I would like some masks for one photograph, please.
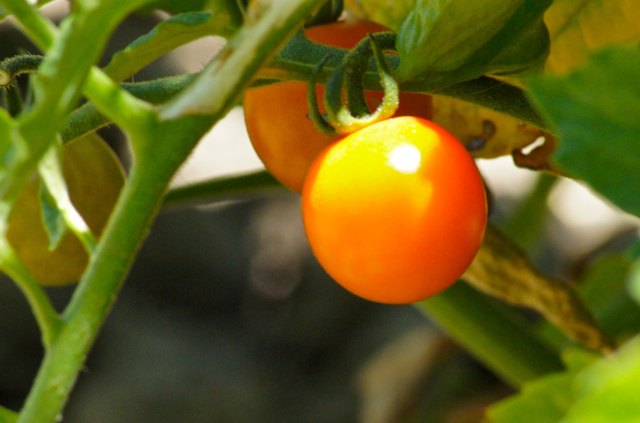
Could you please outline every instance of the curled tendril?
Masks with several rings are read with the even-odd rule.
[[[322,114],[319,108],[315,89],[316,85],[317,77],[331,57],[331,55],[327,55],[323,59],[314,69],[314,70],[307,86],[307,100],[310,113],[310,117],[319,131],[326,135],[333,136],[337,136],[338,134],[325,118]]]
[[[343,61],[335,70],[327,82],[325,93],[325,105],[327,109],[328,122],[338,134],[348,134],[375,123],[390,118],[397,109],[399,101],[399,88],[389,64],[383,53],[383,50],[395,50],[395,33],[384,33],[375,35],[371,35],[363,40],[350,52],[346,55]],[[369,59],[374,56],[384,94],[383,101],[372,114],[368,108],[364,94],[363,78],[369,67]],[[343,100],[343,88],[346,89],[346,104]]]

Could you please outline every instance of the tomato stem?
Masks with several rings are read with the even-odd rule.
[[[371,35],[363,40],[350,52],[345,56],[343,63],[336,68],[327,82],[325,93],[325,106],[327,110],[328,120],[338,133],[348,134],[380,121],[390,118],[396,111],[399,101],[399,87],[393,76],[393,72],[382,50],[393,50],[395,38],[394,33],[383,33],[375,35]],[[368,69],[369,60],[373,54],[377,65],[379,77],[385,94],[382,103],[375,112],[371,113],[365,100],[363,79]],[[346,89],[346,105],[343,101],[342,88]]]
[[[2,407],[0,407],[0,421],[4,422],[5,423],[14,423],[17,421],[18,417],[18,413],[15,412],[9,409]]]
[[[332,125],[328,122],[320,111],[315,90],[316,84],[317,76],[322,70],[322,69],[331,57],[329,54],[316,66],[314,70],[307,86],[307,101],[310,114],[309,116],[312,120],[318,130],[324,134],[330,136],[334,136],[338,135]]]
[[[344,6],[344,0],[329,0],[313,15],[305,25],[305,27],[308,27],[326,24],[333,22],[339,19],[342,14]]]
[[[43,59],[43,56],[26,54],[27,55],[20,55],[8,58],[0,63],[0,86],[6,87],[15,82],[14,78],[19,75],[26,73],[36,72]]]

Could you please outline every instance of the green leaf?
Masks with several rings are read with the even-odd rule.
[[[616,0],[555,0],[546,13],[544,19],[549,29],[551,38],[551,51],[546,66],[546,70],[554,73],[567,72],[585,63],[590,53],[615,43],[628,42],[636,43],[640,41],[640,3],[636,1]]]
[[[49,195],[48,199],[53,201],[53,205],[60,213],[60,217],[64,220],[65,226],[73,232],[83,244],[88,253],[92,253],[95,247],[96,241],[88,225],[83,217],[76,208],[71,199],[69,189],[63,173],[62,158],[62,143],[59,141],[53,145],[45,155],[39,165],[38,169],[43,183]],[[86,136],[98,143],[102,141],[96,134]],[[51,232],[48,227],[47,229],[52,242]],[[59,236],[64,236],[64,231]],[[58,236],[57,232],[52,233]],[[56,215],[55,219],[60,218]]]
[[[640,120],[640,51],[635,47],[620,47],[595,54],[588,66],[564,77],[540,77],[530,81],[531,94],[541,110],[546,113],[561,139],[559,147],[554,157],[555,161],[567,174],[584,180],[596,190],[625,211],[640,216]]]
[[[416,0],[394,0],[393,2],[386,0],[345,0],[345,7],[360,18],[375,21],[395,31],[399,29],[408,15],[413,10]]]
[[[404,22],[398,33],[397,48],[402,59],[396,75],[402,81],[417,77],[426,78],[433,78],[438,74],[438,83],[443,86],[464,80],[475,78],[490,71],[495,72],[521,70],[532,64],[537,64],[546,57],[545,45],[548,41],[548,36],[538,23],[544,12],[551,2],[547,0],[505,0],[490,2],[482,2],[471,0],[420,0]],[[531,37],[536,37],[534,48],[527,50],[523,42],[531,43]],[[501,64],[507,68],[500,69],[490,64],[495,60],[496,65]],[[511,43],[515,43],[515,47],[505,50]]]
[[[638,398],[640,390],[640,337],[636,337],[621,347],[614,355],[603,358],[587,368],[576,377],[573,386],[577,400],[561,423],[603,423],[607,422],[626,423],[635,423],[640,422],[640,402]]]
[[[162,9],[170,13],[175,14],[190,12],[215,12],[223,10],[229,13],[235,26],[239,26],[242,22],[242,13],[238,5],[240,0],[157,0],[144,7],[141,12],[150,12],[155,9]]]
[[[498,75],[510,75],[525,72],[534,72],[542,70],[548,56],[550,43],[549,34],[546,26],[541,17],[538,21],[522,31],[519,36],[506,46],[489,64],[486,73]]]
[[[597,356],[582,350],[570,348],[563,352],[563,360],[567,366],[567,371],[544,376],[532,382],[525,384],[521,392],[488,408],[486,412],[487,423],[555,423],[560,421],[565,415],[575,400],[572,388],[575,378],[579,371],[596,360]]]
[[[115,54],[109,64],[103,70],[117,82],[125,80],[147,65],[166,53],[178,47],[203,37],[211,35],[230,36],[237,28],[232,23],[231,15],[225,10],[220,10],[215,13],[198,12],[186,13],[172,17],[166,21],[157,25],[153,30],[133,42],[123,50]]]
[[[57,207],[54,199],[45,184],[41,184],[39,192],[39,197],[42,210],[42,216],[44,227],[49,238],[49,251],[53,251],[59,244],[68,229],[63,216],[59,209]]]

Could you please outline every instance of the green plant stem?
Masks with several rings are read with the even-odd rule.
[[[92,66],[98,59],[111,31],[129,12],[150,0],[135,0],[123,3],[116,0],[110,0],[98,3],[77,1],[74,5],[72,15],[66,19],[59,35],[57,29],[33,7],[28,7],[24,1],[6,0],[5,5],[25,27],[28,33],[41,48],[48,49],[47,54],[39,68],[39,73],[33,84],[37,104],[28,113],[21,115],[17,125],[17,131],[12,132],[12,141],[17,145],[25,146],[24,154],[15,156],[7,170],[6,176],[0,180],[0,197],[11,205],[20,193],[27,179],[33,172],[39,161],[55,138],[65,119],[80,97],[80,91]]]
[[[0,423],[13,423],[17,422],[18,418],[18,413],[3,407],[0,407]]]
[[[218,178],[199,183],[189,185],[170,190],[165,197],[163,207],[177,207],[208,203],[234,197],[245,195],[254,195],[263,194],[268,190],[285,191],[285,187],[278,182],[268,171],[261,171],[259,172]]]
[[[485,296],[462,281],[459,281],[441,293],[415,305],[434,320],[456,341],[506,382],[517,388],[527,382],[549,373],[561,371],[564,367],[557,353],[539,338],[531,327],[501,307],[497,307]]]
[[[518,207],[516,211],[511,215],[503,227],[503,232],[523,249],[529,249],[540,235],[542,227],[548,214],[547,200],[549,195],[557,180],[556,176],[544,173],[540,173],[539,177],[533,190]]]
[[[461,83],[440,90],[436,93],[471,102],[510,115],[544,129],[546,126],[539,116],[531,108],[522,90],[488,77]],[[120,86],[135,96],[153,104],[165,103],[173,98],[197,78],[199,74],[190,74],[137,83],[125,83]],[[61,132],[64,143],[83,136],[111,123],[111,119],[100,113],[92,103],[88,103],[72,112]],[[409,85],[402,87],[411,92],[421,92],[419,85]],[[366,89],[380,89],[378,82],[365,84]],[[284,74],[283,79],[288,80],[299,80],[296,74]],[[276,81],[257,80],[254,84],[271,83]]]
[[[2,271],[12,278],[25,296],[35,316],[41,331],[43,344],[47,348],[51,346],[61,327],[61,321],[60,317],[53,307],[48,297],[42,288],[24,266],[11,247],[8,243],[3,242],[2,249],[2,260],[0,267]]]
[[[23,29],[34,43],[43,51],[47,51],[52,44],[54,39],[59,31],[53,23],[38,11],[36,7],[29,4],[29,2],[22,0],[2,0],[0,3],[14,16],[15,16],[22,25]]]
[[[89,80],[95,85],[87,90],[96,102],[98,108],[128,130],[136,153],[136,160],[114,211],[91,259],[88,267],[63,315],[63,322],[60,332],[46,354],[31,391],[21,413],[19,423],[51,423],[58,419],[88,352],[122,285],[125,276],[161,204],[162,198],[171,177],[188,156],[201,136],[232,107],[241,91],[253,76],[249,70],[255,71],[267,57],[268,53],[255,54],[280,43],[313,9],[318,0],[280,0],[277,7],[273,7],[261,18],[260,31],[255,31],[250,27],[243,27],[238,36],[244,43],[232,49],[216,70],[208,74],[209,79],[200,82],[199,89],[207,89],[216,107],[210,114],[194,116],[180,113],[175,118],[162,121],[155,119],[155,112],[122,91],[111,81],[94,72]],[[178,100],[189,104],[189,95]],[[260,41],[256,42],[257,35],[261,35]],[[211,87],[221,88],[214,92]]]
[[[0,63],[0,86],[6,86],[14,82],[15,77],[22,74],[36,72],[43,59],[43,56],[26,54],[27,55],[20,55],[8,58]]]
[[[72,302],[63,314],[63,325],[56,340],[47,351],[36,380],[26,401],[18,421],[22,423],[48,423],[56,421],[71,390],[88,352],[113,302],[127,270],[150,224],[164,189],[163,185],[154,181],[149,181],[149,176],[156,177],[154,173],[146,173],[134,167],[109,224],[98,245],[94,259],[83,278],[83,283],[76,289]]]
[[[126,83],[120,84],[121,88],[138,98],[152,104],[160,104],[168,101],[180,92],[190,83],[196,78],[197,74],[189,74],[179,76],[138,83]],[[87,103],[74,111],[69,117],[61,132],[62,140],[66,143],[78,138],[112,123],[111,119],[98,111],[94,103]]]
[[[209,129],[217,116],[185,118],[149,128],[146,136],[156,139],[163,147],[160,154],[141,157],[134,165],[113,213],[93,255],[91,261],[62,317],[62,325],[56,338],[47,350],[34,384],[20,415],[19,423],[53,423],[59,416],[97,334],[114,302],[137,252],[161,204],[163,195],[173,174],[188,155],[201,135]]]
[[[247,87],[261,66],[278,51],[288,36],[303,24],[303,20],[309,15],[322,0],[280,0],[276,3],[265,3],[261,19],[245,22],[243,28],[228,44],[226,52],[236,52],[240,54],[226,54],[222,52],[198,77],[195,81],[160,112],[161,120],[167,120],[189,114],[214,114],[230,107],[237,101],[243,88]],[[216,102],[215,98],[225,98],[221,93],[240,88],[237,95],[223,103]],[[221,81],[235,81],[231,85]],[[299,3],[301,7],[295,7]]]

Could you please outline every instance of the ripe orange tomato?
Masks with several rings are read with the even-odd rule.
[[[297,192],[301,192],[306,174],[316,156],[326,147],[340,138],[330,137],[319,132],[309,117],[306,92],[307,84],[303,82],[291,81],[247,90],[244,95],[243,105],[248,133],[255,150],[269,172],[282,183]],[[350,22],[341,21],[331,24],[313,27],[305,30],[305,34],[313,41],[327,45],[344,48],[352,48],[369,33],[385,31],[389,29],[375,23],[366,21]],[[415,116],[431,119],[432,113],[432,105],[431,96],[422,94],[402,93],[400,97],[400,105],[394,116]],[[380,103],[384,95],[380,92],[366,92],[366,98],[373,111]],[[323,98],[324,88],[319,86],[316,91],[318,98]],[[325,112],[323,104],[320,111]]]
[[[303,220],[309,242],[320,264],[342,286],[356,295],[377,302],[399,304],[420,301],[443,290],[455,282],[469,266],[481,244],[486,224],[487,210],[484,186],[474,161],[460,143],[444,129],[430,121],[413,117],[399,117],[380,122],[349,135],[325,149],[314,162],[305,181],[302,197]]]

